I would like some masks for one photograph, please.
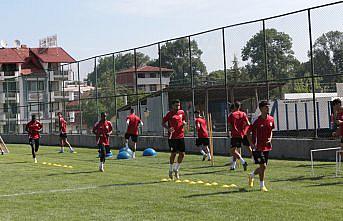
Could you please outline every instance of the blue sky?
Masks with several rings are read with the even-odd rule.
[[[101,54],[139,46],[170,38],[186,35],[209,29],[265,17],[328,3],[336,1],[314,0],[266,0],[262,1],[258,0],[231,1],[226,0],[94,0],[30,0],[0,0],[1,5],[0,24],[1,28],[0,39],[5,39],[11,47],[15,38],[31,47],[37,47],[39,39],[49,35],[58,34],[58,44],[71,54],[76,59],[81,59]],[[307,38],[306,13],[295,17],[291,17],[286,21],[280,19],[266,24],[282,30],[294,32],[293,40],[296,53],[302,60],[306,58],[307,47],[303,40]],[[220,39],[217,32],[210,35],[198,38],[199,44],[204,50],[204,59],[211,71],[220,68],[220,47],[217,43]],[[343,9],[343,4],[339,5],[334,13],[323,11],[321,16],[314,15],[313,20],[317,22],[314,31],[314,35],[319,35],[323,32],[330,29],[342,29],[342,14],[338,8]],[[239,55],[241,45],[256,31],[260,28],[257,24],[233,30],[230,36],[234,36],[231,40],[235,46],[229,56],[233,57],[233,53]],[[155,48],[145,50],[152,58],[158,54]]]

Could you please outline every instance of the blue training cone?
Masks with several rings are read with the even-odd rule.
[[[125,151],[122,151],[118,153],[117,158],[118,160],[123,159],[131,159],[132,157],[132,156],[129,152]]]
[[[143,151],[143,156],[157,156],[157,152],[152,148],[148,148]]]
[[[133,153],[131,149],[127,147],[123,147],[119,149],[119,153],[124,151],[128,152],[132,157]]]
[[[107,159],[108,158],[112,158],[113,157],[113,153],[110,151],[108,152],[106,152],[106,154],[105,158]],[[100,158],[100,152],[97,157],[98,158]]]

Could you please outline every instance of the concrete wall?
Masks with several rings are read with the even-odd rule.
[[[339,140],[324,140],[285,138],[273,138],[273,149],[270,154],[270,157],[276,159],[301,159],[310,160],[310,149],[316,149],[334,147],[339,146]],[[166,137],[154,136],[141,136],[139,138],[138,149],[141,150],[150,147],[157,149],[157,151],[169,151],[168,142]],[[76,147],[86,147],[95,148],[96,146],[95,137],[90,135],[68,135],[68,139],[71,144]],[[229,154],[230,141],[228,138],[220,137],[214,137],[214,146],[215,154],[220,155],[228,156]],[[28,143],[27,135],[2,135],[5,142],[11,144],[16,144],[14,143],[23,144]],[[318,152],[314,153],[314,160],[335,160],[335,151],[326,151],[324,152]],[[59,135],[42,135],[41,140],[41,145],[58,145],[59,141]],[[199,153],[199,150],[194,146],[195,140],[194,138],[185,138],[186,146],[186,151],[189,153]],[[124,142],[124,138],[119,136],[111,136],[111,147],[117,149],[123,146]],[[247,152],[246,147],[242,149],[244,155],[247,156]]]

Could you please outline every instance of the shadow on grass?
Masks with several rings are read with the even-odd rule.
[[[333,161],[332,163],[318,164],[314,164],[314,168],[327,167],[331,167],[335,165],[335,164]],[[297,168],[311,168],[311,164],[303,164],[295,166]]]
[[[322,176],[311,177],[303,176],[294,177],[290,178],[278,179],[271,180],[270,182],[283,182],[288,181],[292,182],[297,181],[307,181],[305,180],[314,181],[320,180],[326,177],[322,175]]]
[[[209,196],[222,195],[231,194],[244,193],[258,191],[260,190],[248,190],[244,188],[238,188],[240,189],[236,189],[231,191],[224,191],[211,193],[199,194],[194,194],[182,197],[185,198],[203,197]]]
[[[114,187],[129,186],[137,186],[150,185],[162,183],[162,181],[153,181],[149,182],[139,182],[125,183],[115,184],[101,185],[98,187]]]
[[[52,174],[48,174],[47,176],[51,176],[66,175],[73,175],[84,174],[99,173],[99,170],[90,170],[92,171],[88,171],[72,172],[56,173]]]
[[[343,185],[343,181],[339,182],[325,183],[316,184],[305,186],[308,187],[315,187],[330,186]]]
[[[198,169],[213,168],[220,168],[228,166],[230,164],[227,164],[223,165],[212,165],[214,166],[210,165],[207,165],[195,167],[191,167],[187,169]]]
[[[209,174],[220,173],[227,172],[227,170],[215,170],[217,171],[212,171],[200,172],[186,173],[182,173],[183,176],[199,175],[202,174]]]
[[[7,164],[5,165],[12,164],[16,164],[29,163],[26,161],[17,161],[15,162],[1,162],[0,164]],[[30,163],[31,163],[31,162],[30,161]]]

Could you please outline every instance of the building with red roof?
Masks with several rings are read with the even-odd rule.
[[[52,132],[55,122],[50,119],[56,118],[56,113],[62,110],[63,101],[69,101],[70,96],[65,93],[64,96],[62,90],[64,82],[71,80],[72,70],[61,70],[61,64],[75,63],[75,59],[68,54],[62,47],[44,48],[29,48],[25,45],[21,45],[16,48],[0,48],[0,133],[23,132],[25,124],[30,120],[32,114],[36,114],[43,124],[44,128],[44,132]],[[49,101],[53,104],[48,105]]]

